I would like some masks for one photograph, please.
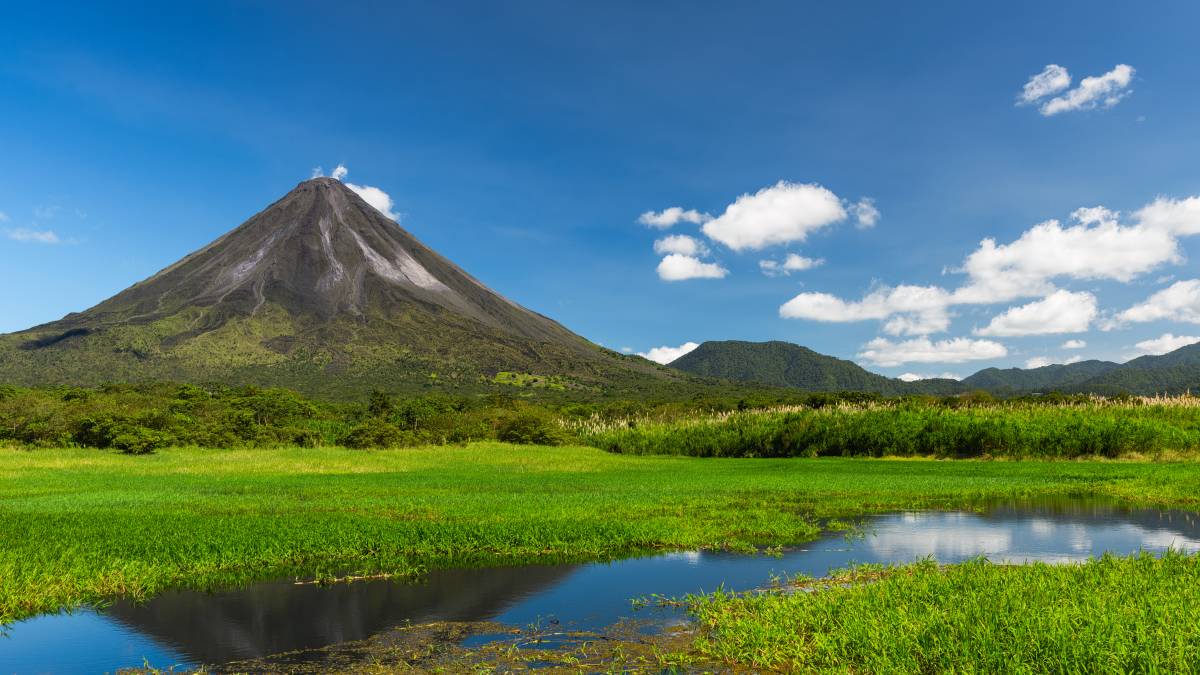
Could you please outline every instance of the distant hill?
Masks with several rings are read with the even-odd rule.
[[[697,376],[725,379],[737,382],[750,382],[809,391],[859,391],[893,395],[907,393],[958,393],[964,388],[955,380],[926,380],[910,383],[873,373],[850,361],[828,356],[789,342],[708,341],[668,365]]]
[[[786,342],[709,341],[671,363],[670,367],[698,376],[811,391],[862,391],[889,395],[912,394],[950,395],[980,390],[1003,396],[1050,392],[1111,394],[1128,393],[1146,395],[1200,392],[1200,343],[1189,345],[1164,355],[1139,357],[1124,364],[1095,360],[1025,369],[983,369],[961,381],[936,379],[905,382],[867,371],[853,362],[821,354],[805,347]]]
[[[981,370],[963,380],[963,384],[973,389],[979,389],[995,392],[1027,392],[1056,390],[1061,391],[1072,389],[1088,381],[1122,367],[1117,363],[1095,360],[1090,360],[1069,364],[1056,364],[1030,369],[1011,368],[1007,369],[989,368]]]
[[[1156,393],[1179,394],[1187,392],[1200,393],[1200,342],[1160,355],[1139,357],[1078,384],[1074,389],[1099,393],[1113,393],[1126,392],[1151,395]]]
[[[476,388],[504,371],[565,378],[567,383],[592,391],[653,389],[680,380],[679,374],[637,357],[624,356],[597,346],[552,320],[503,297],[422,243],[336,179],[319,178],[302,182],[283,197],[219,239],[92,308],[28,330],[0,336],[0,382],[29,385],[94,384],[109,381],[175,380],[288,386],[309,393],[359,394],[373,386],[393,390],[433,386]]]

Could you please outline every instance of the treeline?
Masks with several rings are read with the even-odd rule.
[[[805,394],[774,391],[739,398],[698,396],[685,400],[539,401],[512,395],[450,396],[402,396],[376,391],[354,403],[313,400],[286,389],[161,383],[30,389],[0,385],[0,444],[24,447],[89,447],[142,455],[169,446],[231,447],[330,446],[385,448],[491,440],[535,445],[588,444],[616,453],[754,457],[891,455],[958,457],[999,456],[1028,457],[1116,456],[1194,451],[1200,444],[1200,410],[1189,399],[1100,398],[1056,395],[998,401],[984,393],[944,397],[921,396],[892,398],[866,393]]]
[[[49,389],[30,389],[0,386],[0,444],[34,447],[92,447],[142,455],[169,446],[233,447],[344,446],[353,448],[392,447],[437,443],[456,443],[490,439],[549,444],[565,441],[564,433],[551,412],[507,397],[475,399],[440,396],[398,398],[378,391],[360,403],[335,403],[309,399],[287,389],[183,384],[151,384],[147,385],[108,385],[92,388],[65,387]]]

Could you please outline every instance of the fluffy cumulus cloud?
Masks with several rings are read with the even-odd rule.
[[[896,342],[883,338],[877,338],[865,344],[856,357],[878,366],[888,367],[901,365],[907,363],[959,363],[976,360],[994,359],[1006,356],[1008,352],[1005,346],[995,341],[964,338],[954,338],[935,342],[925,337]]]
[[[875,201],[871,198],[862,198],[850,207],[850,212],[854,215],[858,229],[868,229],[876,225],[881,216],[879,209],[875,205]]]
[[[8,239],[19,242],[26,243],[47,244],[51,245],[65,243],[53,230],[37,230],[25,228],[17,228],[10,230],[6,230],[5,235]]]
[[[685,256],[704,256],[708,254],[708,249],[703,242],[693,237],[685,235],[671,235],[654,241],[654,252],[661,255],[672,254],[677,254]]]
[[[1060,345],[1060,348],[1066,350],[1073,350],[1086,348],[1087,342],[1081,339],[1072,339],[1066,341]]]
[[[812,232],[846,219],[848,214],[840,198],[831,191],[817,184],[801,184],[781,181],[775,185],[762,189],[754,194],[743,194],[719,216],[705,223],[702,229],[708,237],[736,251],[761,249],[772,245],[803,241]]]
[[[401,216],[394,211],[394,202],[388,193],[378,187],[355,184],[343,181],[348,174],[348,168],[339,163],[331,173],[330,177],[343,182],[348,188],[354,192],[371,206],[390,219],[399,222]],[[312,178],[320,178],[323,174],[321,167],[315,167],[312,171]]]
[[[1134,68],[1126,64],[1119,64],[1110,71],[1101,75],[1083,78],[1077,87],[1042,102],[1039,111],[1043,116],[1051,116],[1072,111],[1093,109],[1099,107],[1112,107],[1133,92],[1130,88],[1135,72]],[[1060,74],[1054,73],[1059,78],[1042,81],[1060,84],[1064,75],[1069,86],[1069,76],[1064,68]],[[1026,84],[1026,92],[1037,93],[1039,85],[1034,84],[1040,75]],[[1048,91],[1030,101],[1025,101],[1023,92],[1023,102],[1027,103],[1041,99],[1060,90]],[[1032,92],[1029,85],[1034,85]]]
[[[894,335],[919,335],[944,331],[949,327],[950,317],[947,310],[950,303],[950,294],[943,289],[933,286],[902,285],[895,287],[881,287],[864,296],[863,300],[848,302],[827,293],[807,292],[799,294],[780,307],[779,313],[782,318],[803,319],[825,322],[849,322],[867,320],[888,320],[884,327],[885,332]]]
[[[697,348],[700,344],[690,341],[674,347],[670,346],[663,346],[652,348],[645,352],[637,352],[638,355],[655,362],[665,365],[674,361]]]
[[[706,262],[696,257],[675,253],[664,256],[657,268],[658,277],[665,281],[679,281],[693,279],[714,279],[723,278],[728,274],[728,270],[716,263]]]
[[[1121,224],[1119,214],[1102,207],[1082,208],[1072,213],[1070,225],[1053,219],[1034,226],[1007,244],[986,238],[960,265],[950,270],[967,278],[953,291],[936,286],[880,286],[853,302],[823,292],[804,292],[780,306],[781,317],[832,322],[883,320],[885,332],[894,335],[922,335],[945,331],[950,326],[951,308],[957,305],[987,305],[1029,298],[1043,298],[1038,302],[1006,311],[980,333],[987,336],[1081,331],[1096,317],[1094,296],[1066,293],[1055,285],[1058,280],[1102,280],[1129,282],[1166,264],[1182,262],[1180,237],[1200,233],[1200,196],[1181,199],[1160,198],[1134,213],[1130,222]],[[1177,284],[1172,297],[1152,299],[1146,308],[1132,308],[1118,318],[1124,321],[1155,320],[1147,317],[1191,316],[1200,319],[1200,301],[1187,299],[1188,286]],[[1035,324],[1043,315],[1047,320],[1040,330]],[[1059,315],[1051,311],[1058,306],[1065,310]],[[1175,308],[1169,312],[1161,308],[1164,303]]]
[[[1026,360],[1024,366],[1027,369],[1041,368],[1052,364],[1052,360],[1048,357],[1044,356],[1036,356]]]
[[[974,332],[979,336],[1019,336],[1085,332],[1098,313],[1096,296],[1087,292],[1073,292],[1059,290],[1038,301],[1012,308],[993,318],[987,326]]]
[[[824,259],[816,259],[804,257],[794,253],[786,256],[784,260],[759,260],[759,268],[766,276],[786,276],[796,271],[802,271],[812,269],[824,263]]]
[[[1200,336],[1176,335],[1166,333],[1159,337],[1138,342],[1135,346],[1137,355],[1159,355],[1168,353],[1185,346],[1200,342]]]
[[[962,380],[961,375],[951,372],[944,372],[940,374],[923,374],[907,372],[897,376],[897,379],[907,382],[911,382],[923,380],[936,379],[943,379]]]
[[[1056,219],[1037,224],[1009,244],[997,244],[994,239],[985,239],[964,262],[960,270],[969,276],[970,282],[958,292],[962,302],[997,302],[1047,293],[1051,290],[1049,281],[1058,277],[1087,280],[1102,279],[1126,282],[1161,265],[1181,261],[1176,233],[1140,222],[1121,226],[1116,213],[1100,207],[1076,209],[1072,216],[1075,225],[1065,226]]]
[[[1142,323],[1163,320],[1200,324],[1200,279],[1177,281],[1170,286],[1153,294],[1144,301],[1117,314],[1114,320],[1104,327],[1110,328],[1129,323]]]
[[[641,214],[638,219],[639,223],[652,227],[662,229],[669,228],[681,222],[686,222],[694,224],[702,224],[712,219],[710,215],[694,210],[686,210],[681,207],[670,207],[660,212],[648,211]]]
[[[1195,196],[1182,199],[1173,199],[1161,197],[1136,212],[1133,216],[1143,227],[1159,231],[1164,231],[1176,236],[1183,236],[1200,234],[1200,197]]]
[[[1068,88],[1073,81],[1066,68],[1055,64],[1049,64],[1039,73],[1031,77],[1024,86],[1022,93],[1018,98],[1018,105],[1024,105],[1031,104],[1046,96],[1052,95]]]

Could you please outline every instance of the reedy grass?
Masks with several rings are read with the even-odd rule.
[[[940,568],[931,560],[906,566],[857,568],[835,574],[814,587],[814,580],[801,580],[802,591],[737,594],[720,593],[688,599],[702,632],[693,648],[702,655],[739,667],[792,672],[903,673],[1194,672],[1200,660],[1200,556],[1172,552],[1159,557],[1146,554],[1123,558],[1107,556],[1081,564],[1004,566],[981,560]]]
[[[856,405],[842,404],[816,409],[795,406],[761,410],[739,411],[669,420],[631,419],[615,421],[587,420],[573,424],[571,429],[589,444],[615,453],[640,455],[657,454],[696,456],[765,457],[868,456],[995,457],[1051,459],[1187,456],[1200,452],[1200,409],[1189,396],[1172,399],[1137,399],[1121,402],[1102,399],[1051,405],[1010,402],[958,408],[910,401],[889,401]]]
[[[1132,463],[1011,463],[849,460],[701,460],[675,457],[627,457],[579,447],[539,447],[483,443],[467,446],[375,451],[317,448],[215,450],[170,448],[145,457],[81,449],[0,451],[0,623],[123,595],[144,599],[166,589],[227,587],[291,574],[307,578],[384,573],[412,575],[433,567],[602,559],[667,549],[731,548],[799,542],[812,538],[833,519],[898,509],[960,507],[986,499],[1044,495],[1099,495],[1195,509],[1200,500],[1200,465]]]

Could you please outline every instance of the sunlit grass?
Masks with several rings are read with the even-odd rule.
[[[1014,673],[1071,672],[1193,672],[1200,661],[1200,556],[1169,553],[1163,556],[1105,557],[1080,564],[1002,566],[981,560],[940,568],[932,560],[902,567],[852,569],[805,590],[738,595],[720,593],[690,599],[702,633],[694,648],[702,655],[737,667],[794,672],[911,673],[953,672]]]
[[[1195,506],[1200,498],[1200,466],[1189,464],[1105,463],[1011,463],[805,459],[765,460],[619,456],[588,448],[557,448],[487,444],[361,452],[335,448],[230,450],[168,449],[149,456],[130,456],[94,450],[0,450],[0,622],[123,594],[144,598],[168,588],[229,586],[282,575],[325,576],[353,573],[412,573],[439,566],[600,559],[665,549],[733,548],[801,541],[814,537],[827,519],[902,508],[949,508],[988,498],[1050,494],[1107,495],[1151,503]]]

